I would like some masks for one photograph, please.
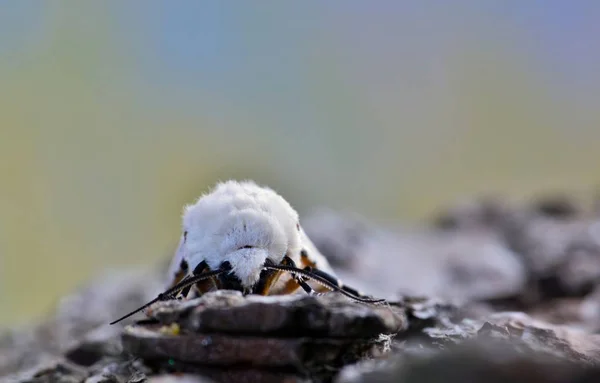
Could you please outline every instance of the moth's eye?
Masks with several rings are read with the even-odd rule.
[[[297,230],[300,231],[300,226],[298,222],[296,225]]]

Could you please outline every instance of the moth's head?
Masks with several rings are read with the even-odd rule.
[[[210,193],[201,197],[193,204],[186,206],[183,215],[183,232],[175,263],[185,259],[191,271],[204,260],[213,271],[222,268],[230,268],[230,273],[221,277],[223,282],[230,288],[246,291],[251,289],[258,281],[267,259],[275,264],[279,264],[285,255],[298,250],[300,245],[300,229],[297,213],[290,204],[270,188],[261,187],[252,182],[243,182],[229,181],[217,185]]]

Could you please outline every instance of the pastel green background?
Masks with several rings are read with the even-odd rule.
[[[436,209],[460,198],[493,191],[522,199],[556,189],[592,194],[599,182],[600,97],[599,2],[521,1],[296,2],[24,1],[0,1],[0,324],[14,324],[40,317],[63,295],[105,268],[146,266],[171,255],[178,238],[181,209],[219,179],[252,178],[276,188],[303,213],[322,205],[356,211],[378,222],[427,220]]]

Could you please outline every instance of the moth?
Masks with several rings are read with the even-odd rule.
[[[319,294],[336,291],[358,302],[377,304],[385,300],[367,297],[339,281],[327,260],[319,251],[306,234],[300,224],[298,213],[285,199],[269,187],[261,186],[252,181],[230,181],[219,183],[208,193],[199,197],[195,203],[185,206],[183,215],[182,232],[177,249],[169,267],[169,281],[165,291],[148,303],[111,323],[115,324],[159,301],[184,298],[220,289],[238,290],[244,294],[279,295],[298,293]]]

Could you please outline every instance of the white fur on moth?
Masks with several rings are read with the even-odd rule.
[[[188,275],[203,261],[213,270],[218,270],[226,260],[231,266],[231,271],[240,281],[242,286],[249,289],[258,282],[267,258],[278,266],[286,256],[293,260],[298,267],[302,265],[301,253],[303,249],[316,268],[336,277],[326,258],[317,249],[300,226],[298,213],[288,202],[271,188],[257,185],[254,181],[237,181],[231,180],[216,185],[209,193],[198,198],[196,202],[185,207],[183,216],[182,233],[178,247],[169,269],[169,276],[172,282],[179,270],[183,259],[188,264]],[[270,289],[270,294],[280,293],[289,277],[288,273],[284,273]],[[315,289],[319,285],[309,282]]]

